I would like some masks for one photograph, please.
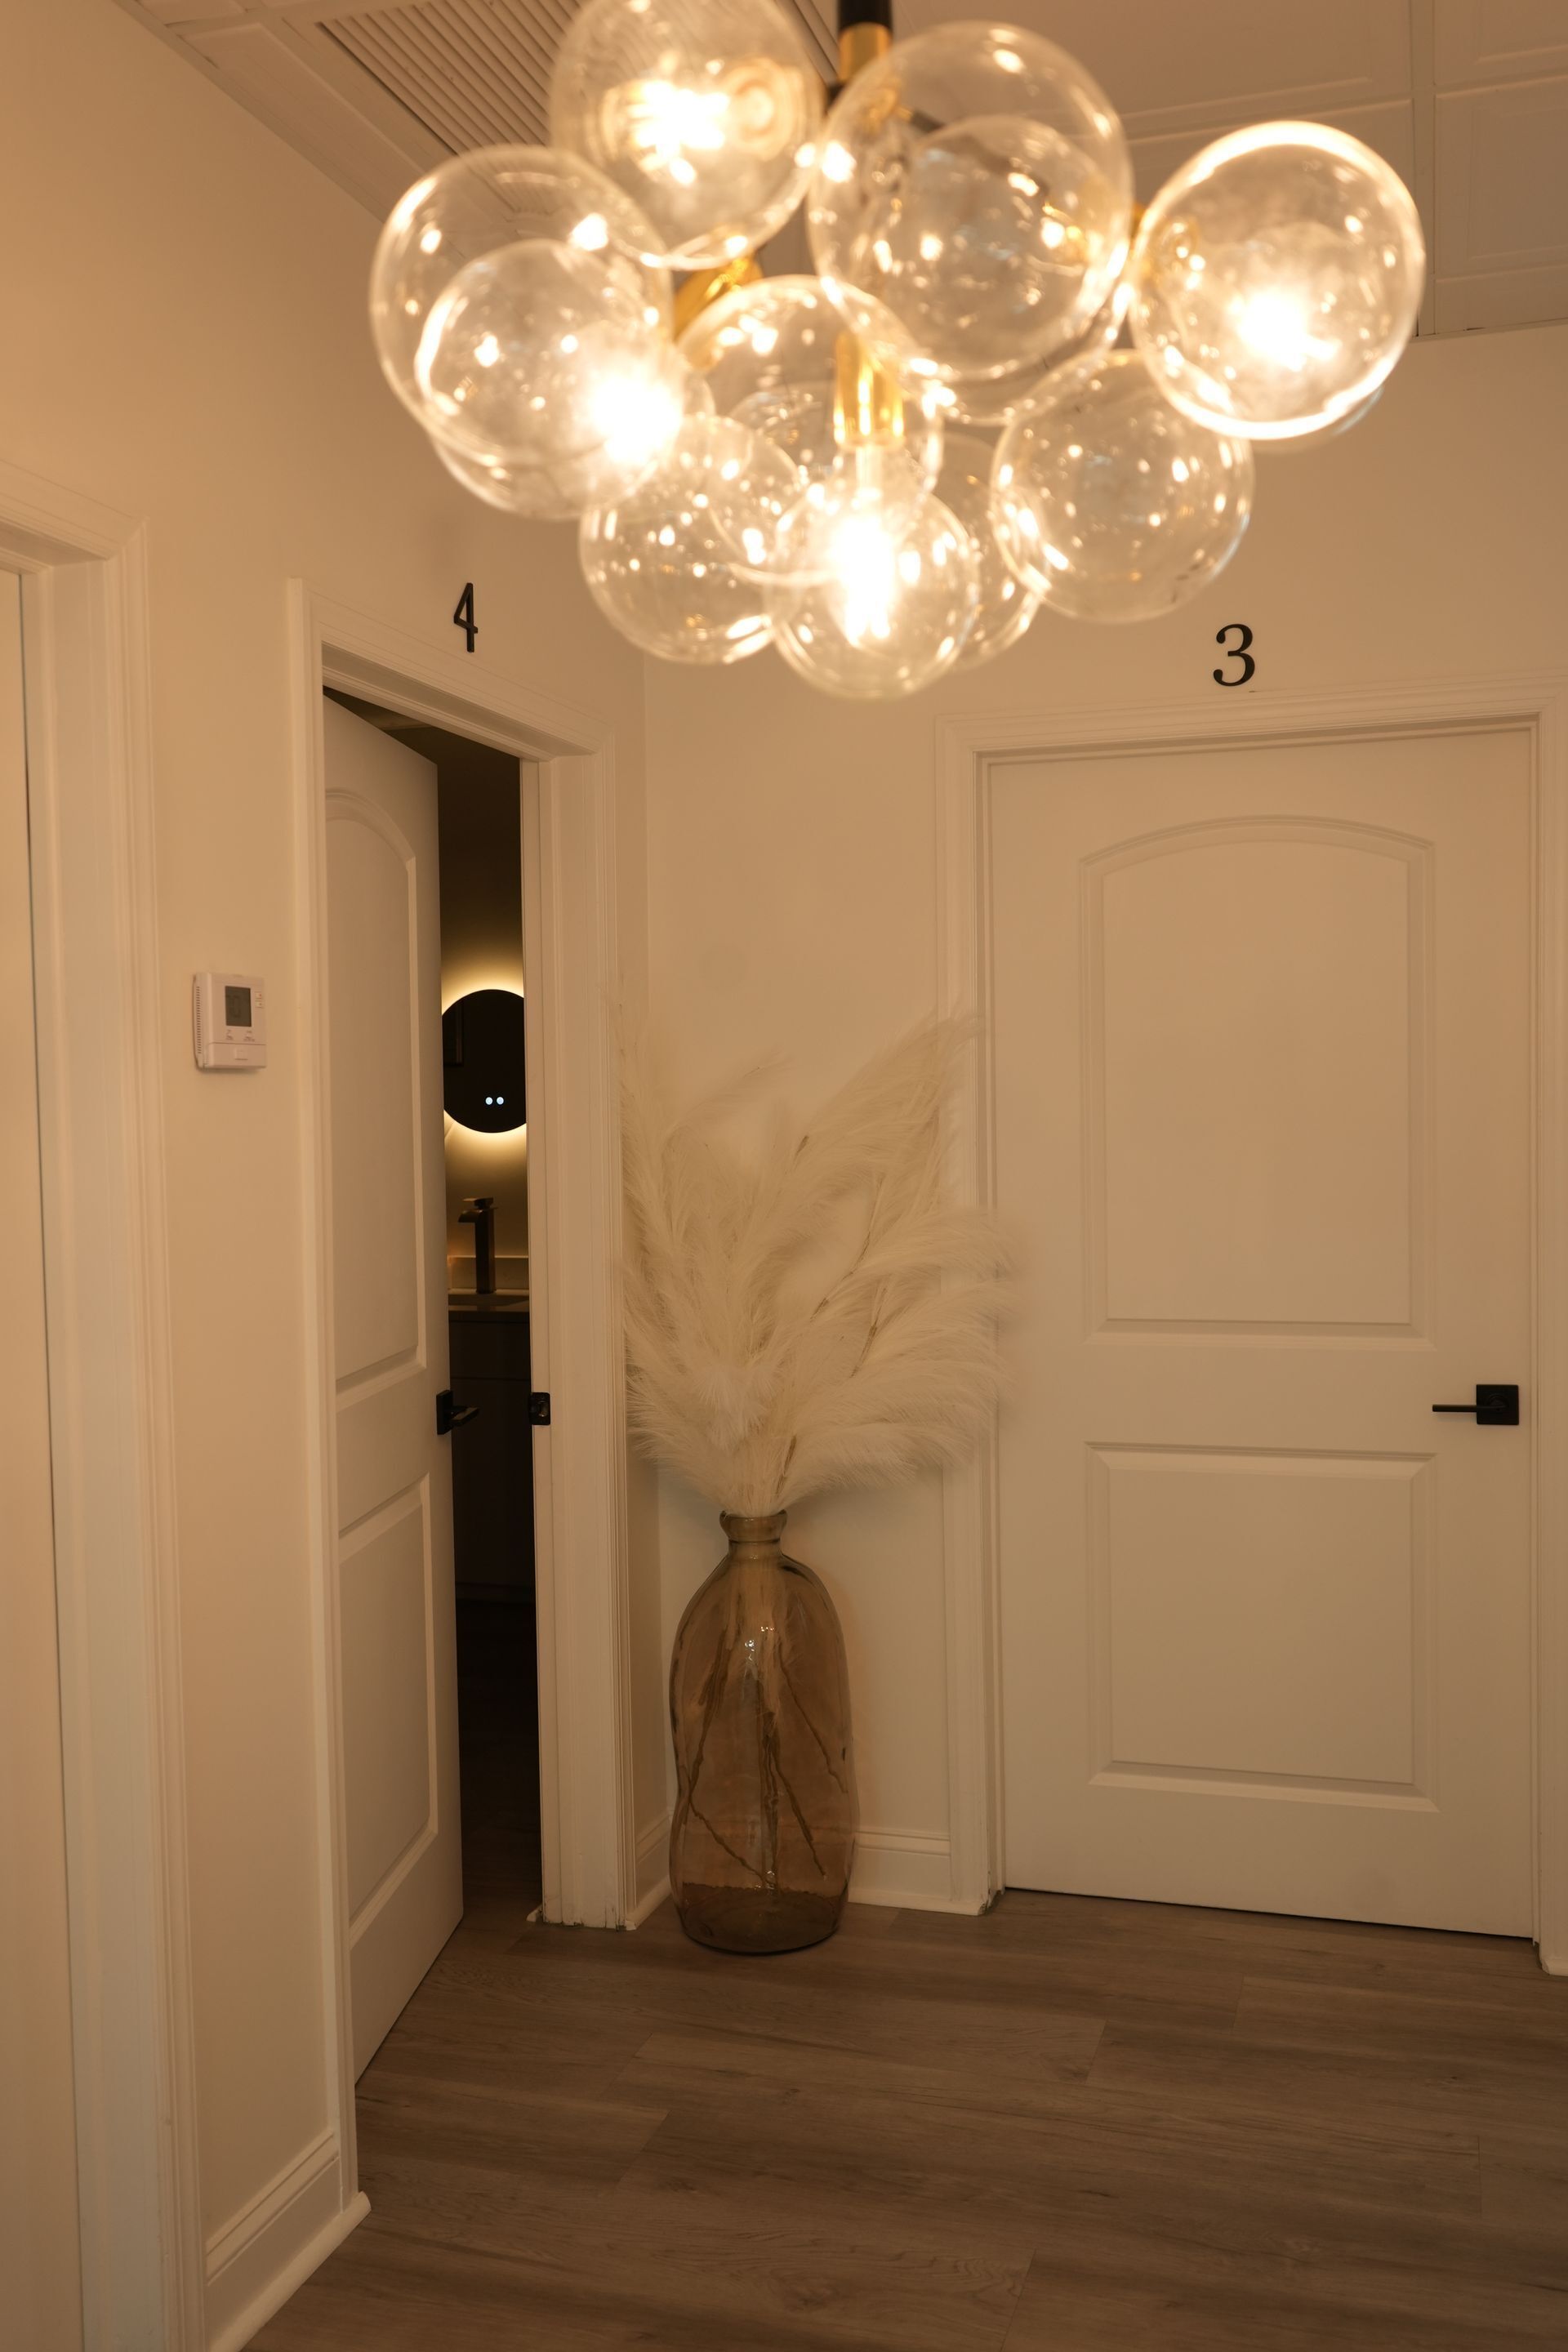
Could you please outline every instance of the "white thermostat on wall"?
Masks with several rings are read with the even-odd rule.
[[[264,983],[258,978],[227,973],[205,972],[195,975],[193,986],[194,1044],[196,1065],[205,1070],[258,1068],[267,1063]]]

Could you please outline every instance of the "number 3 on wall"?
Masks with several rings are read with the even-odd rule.
[[[453,624],[466,632],[466,650],[471,654],[475,649],[477,635],[477,625],[474,609],[474,584],[470,582],[466,583],[452,615]]]
[[[1215,682],[1223,688],[1237,688],[1247,684],[1256,673],[1256,660],[1248,649],[1253,642],[1253,633],[1247,625],[1238,623],[1227,625],[1217,632],[1215,642],[1223,648],[1229,661],[1239,661],[1241,667],[1238,675],[1227,676],[1223,667],[1211,672]],[[1234,634],[1237,641],[1235,645],[1227,643]]]

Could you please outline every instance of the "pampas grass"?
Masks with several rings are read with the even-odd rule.
[[[626,1317],[631,1422],[642,1444],[722,1509],[752,1516],[772,1513],[826,1487],[893,1482],[927,1465],[956,1462],[973,1447],[999,1392],[994,1328],[1003,1296],[1004,1253],[991,1216],[942,1201],[942,1107],[963,1038],[952,1024],[929,1023],[866,1066],[797,1136],[777,1120],[762,1147],[747,1151],[723,1137],[725,1121],[758,1092],[757,1075],[679,1114],[645,1040],[628,1040],[623,1054],[623,1146],[628,1225]]]

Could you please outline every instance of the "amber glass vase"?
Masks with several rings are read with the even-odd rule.
[[[670,1702],[679,1790],[671,1836],[671,1885],[682,1925],[693,1940],[722,1950],[778,1953],[816,1943],[835,1931],[847,1897],[856,1825],[847,1667],[841,1630],[831,1600],[816,1573],[782,1553],[783,1511],[765,1517],[722,1516],[730,1551],[690,1601],[678,1631],[671,1664]]]

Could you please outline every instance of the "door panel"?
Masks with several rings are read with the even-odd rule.
[[[328,952],[341,1663],[355,2074],[361,2072],[461,1916],[450,1443],[435,1435],[435,1396],[447,1382],[436,774],[433,765],[328,699],[326,703]]]
[[[1019,764],[995,772],[992,820],[998,1201],[1025,1256],[1019,1393],[1004,1426],[1000,1465],[1008,1881],[1013,1885],[1521,1933],[1531,1929],[1529,1540],[1531,867],[1528,744],[1502,731]],[[1525,1427],[1509,1431],[1431,1413],[1491,1379],[1526,1383]]]

